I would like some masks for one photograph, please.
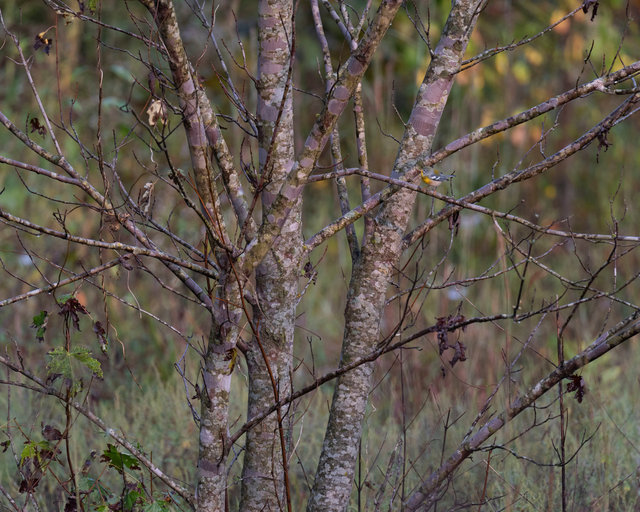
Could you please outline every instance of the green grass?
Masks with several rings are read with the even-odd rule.
[[[383,483],[391,455],[402,437],[403,406],[407,425],[405,463],[400,459],[392,467],[397,475],[406,474],[405,495],[458,445],[479,407],[503,371],[500,359],[486,352],[492,339],[477,338],[469,350],[470,359],[441,375],[440,360],[428,341],[422,351],[404,351],[404,394],[400,387],[400,363],[390,354],[376,363],[376,389],[372,392],[361,449],[361,510],[369,510]],[[632,343],[620,348],[582,373],[589,391],[581,405],[570,394],[565,397],[568,424],[566,446],[567,457],[573,456],[583,438],[592,436],[566,467],[566,493],[570,510],[633,510],[638,494],[637,476],[640,440],[634,396],[637,388],[636,371],[640,359]],[[88,404],[114,429],[125,431],[130,442],[137,443],[170,475],[188,485],[194,485],[198,433],[185,402],[185,392],[180,376],[166,370],[173,361],[163,360],[164,371],[152,367],[136,372],[137,385],[124,368],[106,370],[104,381],[95,381]],[[465,503],[479,503],[483,497],[491,501],[481,510],[560,510],[561,478],[559,467],[541,466],[498,449],[477,454],[459,468],[437,507],[443,511]],[[16,497],[18,480],[14,455],[19,456],[25,439],[41,440],[41,423],[64,428],[64,409],[59,401],[13,386],[9,396],[6,385],[1,386],[0,407],[5,412],[10,398],[9,418],[13,440],[10,450],[0,455],[0,483]],[[331,395],[331,385],[325,385],[297,405],[293,441],[296,450],[291,459],[291,485],[295,511],[303,508],[321,447]],[[556,463],[560,437],[557,417],[519,437],[535,421],[531,410],[512,422],[491,441],[540,464]],[[92,449],[101,454],[110,440],[93,425],[76,415],[70,443],[73,466],[80,467]],[[550,369],[535,358],[526,359],[512,384],[512,393],[521,392]],[[234,402],[230,417],[239,419],[236,428],[244,417],[244,376],[237,370],[234,382]],[[100,478],[104,485],[116,490],[121,483],[116,473],[108,470],[96,458],[89,474]],[[553,391],[538,404],[537,421],[559,414],[557,394]],[[39,497],[49,504],[62,499],[56,482],[48,475],[39,487]],[[239,490],[240,456],[231,471],[231,502]],[[381,498],[387,505],[392,496],[393,477]],[[497,410],[505,405],[506,392],[499,392],[494,402]],[[354,488],[350,510],[357,510],[358,491]],[[471,328],[464,334],[467,341],[482,331]],[[393,501],[392,510],[399,510],[399,493]],[[144,470],[138,474],[149,485],[149,475]],[[163,489],[162,484],[155,479],[154,490]],[[567,353],[575,349],[568,343]],[[401,447],[396,454],[405,456]]]

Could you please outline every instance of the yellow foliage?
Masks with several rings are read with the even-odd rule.
[[[496,55],[495,59],[495,63],[496,71],[501,75],[505,75],[508,69],[509,65],[507,54],[503,52]]]
[[[556,9],[552,11],[550,18],[550,25],[556,22],[568,13],[563,9]],[[565,35],[570,29],[570,18],[553,29],[557,34]]]
[[[516,61],[512,67],[513,75],[517,82],[521,84],[528,84],[530,81],[531,74],[528,66],[525,62],[521,61]]]
[[[634,59],[626,53],[622,52],[619,59],[616,59],[616,61],[613,66],[612,71],[614,72],[624,67],[624,63],[628,63],[633,61]]]
[[[569,50],[568,51],[569,57],[573,60],[582,60],[586,54],[588,48],[586,47],[584,37],[579,34],[575,33],[570,36],[565,47],[565,51]]]
[[[493,112],[489,109],[484,109],[482,113],[481,119],[481,123],[480,121],[481,126],[486,126],[494,121],[495,121]]]
[[[557,188],[553,185],[550,184],[544,187],[544,194],[546,198],[551,199],[555,199],[557,195]]]
[[[495,115],[495,111],[491,109],[484,109],[481,116],[481,126],[486,126],[490,124],[496,120]],[[505,138],[505,132],[500,132],[490,137],[481,140],[480,144],[484,146],[492,146],[497,142]]]
[[[417,86],[420,86],[425,78],[427,66],[425,65],[422,69],[422,67],[417,68],[415,75],[415,81]]]
[[[537,66],[542,64],[544,60],[542,53],[537,49],[530,46],[526,46],[524,50],[524,54],[527,61],[533,65]]]

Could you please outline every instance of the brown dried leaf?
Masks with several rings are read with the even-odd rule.
[[[573,375],[568,378],[570,381],[566,388],[568,393],[575,392],[575,399],[581,404],[587,391],[586,382],[581,376]]]
[[[165,124],[168,118],[168,110],[166,105],[163,100],[155,99],[151,104],[147,110],[148,120],[150,126],[155,126],[159,122]]]
[[[79,322],[79,313],[84,314],[88,314],[88,312],[84,306],[74,297],[71,297],[64,302],[61,306],[61,311],[58,313],[65,318],[65,322],[71,320],[76,330],[80,331]]]
[[[30,118],[29,122],[31,129],[31,133],[35,132],[39,133],[42,137],[45,137],[47,132],[45,127],[42,125],[37,117],[32,117],[34,118]]]
[[[107,353],[108,343],[108,339],[106,335],[106,332],[102,325],[100,321],[96,321],[93,325],[93,330],[96,335],[102,351],[103,353]]]

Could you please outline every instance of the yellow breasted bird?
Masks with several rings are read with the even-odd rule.
[[[428,168],[421,170],[421,178],[423,182],[429,186],[433,187],[437,187],[444,182],[452,179],[455,175],[442,174],[438,171],[430,167],[426,167]]]

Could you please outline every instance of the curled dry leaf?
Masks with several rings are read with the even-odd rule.
[[[154,126],[159,122],[163,123],[163,124],[167,122],[168,114],[168,110],[164,100],[157,99],[152,102],[147,111],[149,125]]]
[[[138,202],[139,207],[145,217],[150,217],[151,209],[153,205],[153,194],[155,183],[154,181],[150,181],[145,184],[143,188],[139,193]]]
[[[67,298],[59,303],[60,309],[58,314],[64,317],[66,322],[71,321],[76,330],[80,331],[79,322],[79,313],[82,314],[88,315],[89,313],[85,307],[78,301],[76,297],[72,296]]]
[[[575,392],[575,399],[581,404],[587,391],[587,387],[584,378],[578,375],[573,375],[567,378],[571,381],[567,385],[566,389],[568,393]]]
[[[108,341],[107,337],[106,332],[100,321],[96,321],[93,325],[93,329],[101,348],[103,353],[107,353],[108,349]]]
[[[449,332],[453,332],[458,329],[457,325],[464,321],[464,315],[449,315],[445,317],[438,317],[436,324],[438,343],[439,355],[443,355],[447,350],[451,349],[455,352],[449,363],[452,368],[458,362],[467,361],[466,352],[467,348],[465,344],[458,339],[453,343],[449,343]],[[441,370],[444,378],[445,374],[445,370],[443,366]],[[460,328],[464,331],[464,327]]]
[[[43,137],[45,137],[46,133],[46,128],[42,125],[37,117],[34,117],[29,120],[29,122],[31,129],[30,133],[36,132],[38,133]]]

